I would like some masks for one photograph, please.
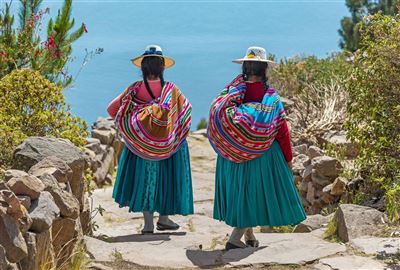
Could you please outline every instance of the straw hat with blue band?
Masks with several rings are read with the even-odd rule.
[[[267,59],[267,54],[265,49],[261,47],[252,46],[254,47],[248,47],[246,54],[243,58],[233,60],[234,64],[235,63],[241,64],[246,61],[250,61],[267,62],[270,66],[274,67],[273,66],[277,65],[277,63],[271,60]]]
[[[141,63],[143,59],[143,58],[151,56],[159,57],[164,59],[165,67],[166,68],[172,67],[175,63],[176,62],[172,59],[163,55],[161,47],[157,45],[148,45],[145,49],[145,51],[142,55],[131,60],[134,65],[140,68],[141,67]]]

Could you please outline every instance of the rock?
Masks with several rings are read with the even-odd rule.
[[[336,178],[342,170],[343,168],[339,161],[337,159],[327,156],[319,156],[312,159],[311,162],[312,165],[317,174],[321,176],[332,177]]]
[[[346,138],[346,132],[344,131],[329,131],[326,133],[322,136],[323,137],[317,138],[320,144],[331,144],[335,145],[338,149],[343,149],[346,157],[353,158],[357,156],[358,152],[358,151],[357,147]]]
[[[41,179],[46,186],[44,191],[48,191],[52,195],[53,199],[60,211],[60,215],[63,217],[70,217],[76,219],[79,215],[79,210],[80,208],[79,203],[75,196],[71,193],[67,191],[62,190],[59,186],[57,181],[53,175],[46,174],[41,177]]]
[[[49,229],[51,226],[55,218],[59,217],[60,213],[59,209],[55,203],[53,198],[51,194],[47,191],[43,191],[40,195],[38,199],[32,202],[31,208],[29,210],[30,217],[31,217],[33,222],[31,228],[33,232],[41,233]]]
[[[18,198],[18,199],[23,206],[27,209],[29,209],[31,205],[31,198],[28,196],[21,195],[16,197]]]
[[[382,212],[384,212],[386,209],[386,197],[387,196],[383,195],[380,197],[374,197],[369,200],[366,201],[361,204],[364,206],[365,206],[373,208],[378,210]]]
[[[39,162],[46,157],[51,156],[55,156],[65,161],[72,170],[72,174],[70,182],[73,193],[80,203],[81,205],[83,202],[84,181],[82,181],[85,167],[85,159],[80,150],[69,141],[64,139],[58,139],[46,137],[30,137],[20,144],[14,152],[13,166],[14,168],[28,171],[33,165]]]
[[[294,146],[293,149],[293,155],[295,156],[300,154],[307,155],[307,148],[308,148],[307,144],[300,144],[302,145]]]
[[[4,215],[0,217],[0,246],[3,246],[6,252],[6,257],[8,261],[12,263],[16,263],[28,255],[27,245],[26,244],[22,234],[19,228],[17,221],[8,215]]]
[[[308,182],[302,181],[300,185],[300,191],[303,192],[307,193],[308,187]]]
[[[301,175],[304,180],[305,181],[307,182],[312,181],[311,174],[312,174],[312,170],[313,166],[311,164],[306,167],[305,168],[302,173]]]
[[[330,184],[326,186],[322,189],[323,194],[324,193],[331,193],[333,184]]]
[[[322,156],[323,154],[323,150],[322,150],[316,146],[312,145],[307,149],[307,154],[311,160],[312,159],[315,157]]]
[[[4,171],[4,175],[5,179],[4,179],[6,182],[12,178],[15,177],[27,176],[29,174],[24,171],[12,169],[11,169]]]
[[[340,270],[385,270],[386,268],[384,264],[371,258],[361,256],[349,255],[344,256],[325,258],[321,259],[314,269],[319,270],[331,270],[335,269]]]
[[[33,200],[37,199],[39,196],[40,192],[44,190],[44,186],[42,182],[36,177],[31,175],[24,175],[26,176],[15,177],[11,178],[7,183],[7,186],[17,195],[24,195],[28,196]]]
[[[101,166],[95,171],[93,175],[93,179],[97,184],[102,185],[105,181],[107,175],[109,171],[111,166],[114,166],[114,149],[111,147],[110,146],[107,150],[107,154],[103,160],[101,162]]]
[[[310,161],[310,160],[307,155],[302,154],[300,154],[294,157],[292,162],[293,166],[292,169],[295,174],[301,174],[302,172],[305,168],[305,166],[308,166]]]
[[[91,215],[91,208],[88,194],[86,192],[84,202],[84,206],[80,214],[80,221],[82,226],[83,234],[86,235],[90,235],[92,234]]]
[[[115,126],[114,119],[110,118],[107,118],[99,117],[96,121],[92,126],[92,129],[106,130],[115,129]]]
[[[86,143],[85,148],[90,150],[94,152],[96,154],[100,154],[102,151],[101,146],[100,148],[101,143],[99,139],[95,138],[87,138],[87,145]]]
[[[289,99],[284,97],[280,97],[280,99],[284,106],[286,112],[290,113],[292,110],[294,106],[295,102]]]
[[[311,175],[311,179],[313,183],[322,187],[324,187],[330,184],[334,181],[335,178],[331,177],[322,176],[318,174],[315,170],[316,169],[313,169]]]
[[[353,239],[349,241],[350,246],[368,255],[386,255],[387,257],[398,254],[400,245],[400,238],[392,238],[372,237],[366,238],[359,238]]]
[[[28,253],[27,257],[26,257],[20,261],[21,269],[38,270],[39,270],[38,260],[37,256],[36,239],[36,234],[31,232],[27,232],[24,237],[27,245]]]
[[[205,137],[207,137],[207,129],[201,129],[194,131],[190,134],[197,135],[201,135]]]
[[[65,161],[61,159],[56,156],[48,156],[43,159],[32,167],[30,168],[29,173],[35,175],[35,176],[39,176],[45,173],[52,175],[56,178],[58,182],[69,182],[72,176],[73,172],[72,170]]]
[[[339,196],[343,194],[345,192],[347,183],[348,182],[346,178],[342,177],[339,177],[335,179],[336,180],[332,183],[332,187],[330,193],[330,194],[335,196]]]
[[[8,270],[9,263],[6,258],[6,253],[3,247],[0,244],[0,269]],[[28,267],[27,269],[29,269]]]
[[[360,186],[361,186],[364,181],[365,180],[360,177],[358,177],[356,178],[351,180],[347,185],[348,189],[351,190],[358,190]]]
[[[113,129],[107,130],[93,129],[91,133],[92,137],[100,140],[101,144],[107,145],[111,145],[116,135],[116,131]]]
[[[386,221],[385,215],[377,210],[372,208],[358,205],[348,204],[341,204],[338,209],[335,216],[336,220],[338,237],[343,241],[347,242],[352,239],[361,237],[366,236],[374,235],[382,225],[384,225]]]
[[[315,214],[317,215],[311,215],[307,216],[306,220],[302,221],[301,223],[296,226],[293,232],[296,233],[305,233],[313,231],[326,226],[329,223],[331,216],[324,216],[320,214]]]
[[[309,203],[313,204],[315,200],[315,188],[312,183],[313,182],[308,182],[307,187],[307,194],[306,198]]]
[[[294,181],[295,185],[296,185],[302,182],[303,178],[299,175],[294,175]]]

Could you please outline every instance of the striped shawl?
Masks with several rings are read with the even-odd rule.
[[[243,103],[244,96],[246,91],[246,84],[241,74],[236,78],[216,97],[212,103],[210,111],[208,130],[208,136],[211,144],[216,152],[223,157],[234,162],[239,163],[255,159],[269,149],[278,132],[280,126],[286,116],[282,103],[279,96],[275,90],[266,86],[266,92],[261,103],[255,102]]]
[[[135,154],[144,159],[151,160],[160,160],[168,158],[177,151],[186,138],[190,130],[191,120],[191,105],[178,88],[172,82],[166,82],[161,92],[161,96],[157,99],[147,103],[145,103],[135,97],[137,91],[143,82],[140,81],[133,84],[127,89],[127,93],[123,99],[122,104],[116,116],[116,126],[123,138],[127,147]]]

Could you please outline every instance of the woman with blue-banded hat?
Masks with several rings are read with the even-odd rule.
[[[267,74],[267,69],[276,64],[268,59],[265,49],[260,47],[249,47],[244,58],[232,61],[242,65],[242,73],[226,86],[223,90],[214,100],[211,105],[208,129],[208,136],[211,144],[218,155],[217,161],[215,183],[214,218],[234,227],[225,249],[243,248],[249,246],[258,247],[259,243],[253,232],[253,226],[279,226],[296,224],[304,220],[306,216],[294,184],[291,168],[292,152],[289,130],[286,120],[286,115],[278,93],[268,85]]]
[[[113,100],[108,107],[109,114],[114,117],[117,129],[124,141],[125,145],[120,158],[113,194],[113,198],[121,207],[128,206],[130,212],[143,212],[144,218],[144,226],[141,234],[152,234],[154,231],[153,216],[155,212],[160,213],[156,228],[160,231],[179,229],[179,225],[169,219],[168,215],[186,215],[193,214],[193,205],[192,182],[188,147],[186,138],[190,130],[191,118],[191,105],[176,85],[163,79],[164,69],[171,67],[175,64],[174,60],[163,55],[161,47],[157,45],[148,45],[143,54],[131,60],[133,64],[141,69],[143,78],[127,87],[125,91]]]

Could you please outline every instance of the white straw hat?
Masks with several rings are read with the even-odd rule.
[[[175,63],[175,61],[171,58],[164,56],[162,50],[160,46],[156,45],[149,45],[145,48],[145,52],[142,55],[131,60],[134,65],[140,68],[142,60],[146,57],[153,56],[159,57],[164,59],[165,67],[166,68],[172,67]]]
[[[235,63],[241,64],[246,61],[251,61],[266,62],[270,64],[272,64],[272,66],[277,65],[277,63],[271,60],[267,59],[267,54],[265,49],[261,47],[252,46],[247,49],[246,55],[242,58],[233,60],[234,64]]]

